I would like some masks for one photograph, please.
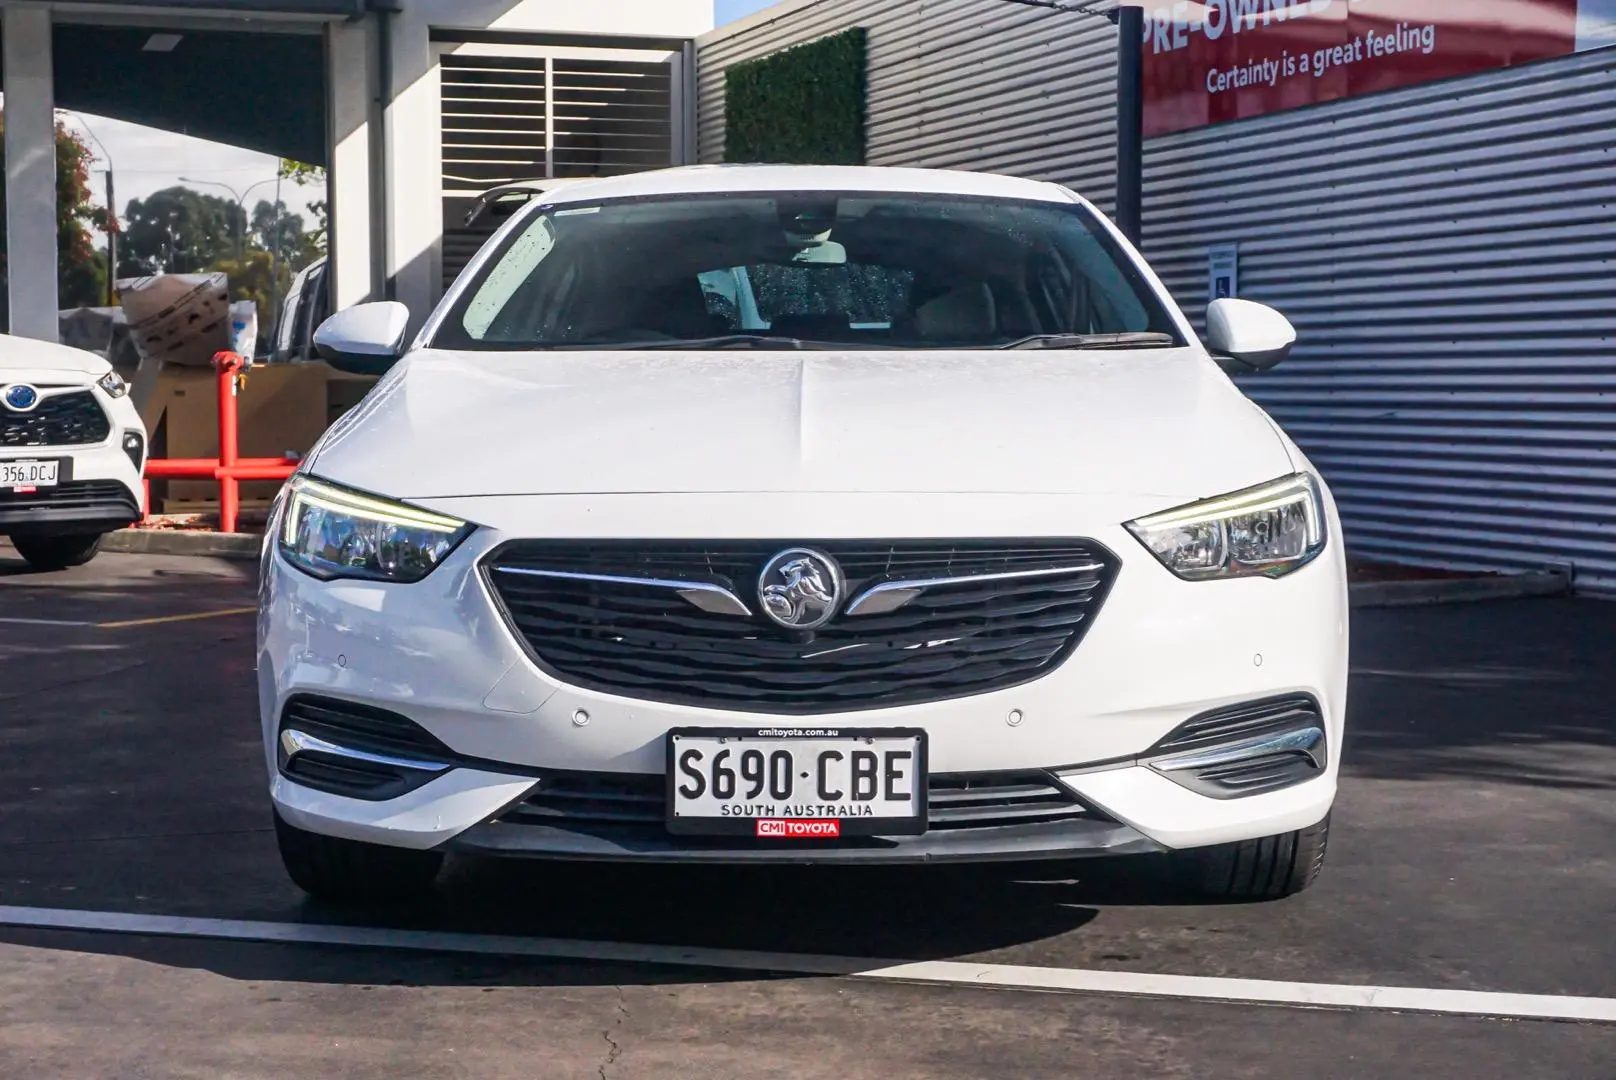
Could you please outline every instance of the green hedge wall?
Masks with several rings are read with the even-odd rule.
[[[725,161],[735,163],[864,164],[866,153],[866,31],[856,28],[731,67],[726,71],[726,126]]]

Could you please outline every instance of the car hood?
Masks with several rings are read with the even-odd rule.
[[[310,463],[313,473],[360,489],[405,499],[541,494],[810,492],[1147,494],[1188,500],[1248,486],[1288,471],[1289,458],[1265,415],[1204,357],[1183,349],[1124,352],[678,352],[412,353],[326,435]]]
[[[101,375],[112,369],[106,359],[94,353],[56,343],[0,334],[0,383],[42,380],[52,374]]]

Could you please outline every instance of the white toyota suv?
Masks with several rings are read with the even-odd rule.
[[[1091,204],[1058,185],[996,176],[901,169],[749,166],[692,168],[564,184],[541,193],[503,225],[407,346],[408,311],[385,302],[341,311],[318,330],[316,346],[337,367],[387,372],[364,402],[326,434],[278,502],[264,554],[258,671],[264,744],[281,853],[292,879],[317,896],[373,899],[429,886],[446,853],[621,861],[887,863],[1166,853],[1190,885],[1218,897],[1271,898],[1301,890],[1320,869],[1337,781],[1347,676],[1348,604],[1341,529],[1330,493],[1297,447],[1224,373],[1277,364],[1295,341],[1284,318],[1254,303],[1220,299],[1208,309],[1206,346],[1139,255]]]
[[[141,517],[143,502],[142,472],[147,452],[147,435],[124,382],[105,359],[85,350],[0,334],[0,531],[27,562],[39,569],[60,569],[88,562],[97,553],[103,534],[129,525]]]

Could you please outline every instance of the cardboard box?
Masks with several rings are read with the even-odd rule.
[[[327,387],[331,369],[323,364],[285,364],[251,368],[238,398],[239,450],[240,457],[279,457],[289,454],[306,454],[330,423]],[[212,370],[176,366],[164,368],[157,376],[155,389],[141,411],[150,431],[161,421],[165,437],[164,456],[171,458],[214,458],[219,454],[217,377]],[[217,502],[219,486],[214,481],[175,481],[168,481],[164,510],[172,503]],[[245,482],[240,487],[244,502],[271,499],[280,486],[279,482]]]
[[[214,354],[234,348],[233,323],[227,276],[222,273],[203,274],[166,274],[119,283],[119,296],[134,342],[142,358],[161,364],[211,369]]]

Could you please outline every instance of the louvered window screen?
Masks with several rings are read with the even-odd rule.
[[[513,57],[446,52],[441,61],[444,202],[443,285],[447,289],[486,240],[492,225],[466,226],[465,216],[476,196],[492,187],[521,180],[618,175],[673,165],[673,69],[669,63],[525,55]]]
[[[495,185],[545,176],[548,129],[547,59],[542,58],[445,55],[442,65],[443,150],[444,190],[446,194],[474,196]]]
[[[613,175],[666,167],[672,163],[671,68],[666,64],[558,59],[554,61],[555,175],[561,177]]]

